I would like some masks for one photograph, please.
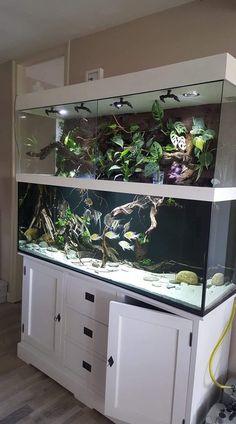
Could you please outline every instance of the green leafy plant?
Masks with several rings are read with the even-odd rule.
[[[151,145],[148,154],[145,158],[144,162],[146,162],[146,164],[144,168],[144,173],[145,177],[148,177],[156,173],[160,168],[159,163],[163,155],[163,150],[160,144],[156,141],[154,141]]]
[[[210,145],[215,136],[215,131],[211,129],[206,128],[205,122],[204,122],[203,118],[193,118],[193,124],[192,128],[190,132],[193,136],[194,154],[197,159],[197,163],[196,170],[198,171],[196,181],[200,178],[204,169],[209,169],[212,164],[214,160],[213,153],[214,149],[210,149]]]

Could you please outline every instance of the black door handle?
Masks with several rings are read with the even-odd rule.
[[[61,320],[61,316],[59,312],[55,317],[54,315],[54,319],[55,323],[56,321],[60,322]]]
[[[114,362],[113,358],[111,355],[108,360],[108,364],[111,368],[113,366]]]

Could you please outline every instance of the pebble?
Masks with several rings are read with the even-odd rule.
[[[58,249],[54,247],[49,247],[48,246],[47,251],[52,252],[58,252]]]
[[[107,267],[118,268],[119,267],[119,263],[111,262],[106,264],[109,266]]]
[[[42,240],[39,244],[39,247],[42,248],[48,248],[48,246],[47,242],[43,241]]]
[[[19,246],[23,246],[26,245],[27,242],[24,240],[19,240]]]
[[[152,286],[157,287],[162,287],[162,284],[158,283],[152,283]]]
[[[145,281],[151,281],[149,282],[155,281],[159,281],[159,277],[155,276],[144,276],[143,279]]]
[[[76,259],[77,257],[77,252],[75,250],[71,249],[67,251],[66,254],[67,259],[71,260],[72,259]]]

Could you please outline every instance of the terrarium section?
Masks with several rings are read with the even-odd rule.
[[[167,302],[175,303],[180,307],[194,309],[197,313],[201,310],[204,293],[206,308],[220,301],[234,290],[233,278],[235,265],[232,253],[226,256],[231,259],[216,263],[213,258],[211,268],[207,267],[207,259],[209,244],[209,233],[212,209],[212,202],[206,202],[150,196],[77,189],[23,183],[19,183],[19,216],[18,220],[19,236],[19,251],[96,277],[109,282]]]
[[[60,108],[56,107],[40,109],[39,124],[44,120],[55,121],[55,137],[47,139],[47,132],[42,143],[34,135],[34,131],[30,132],[30,124],[28,128],[28,136],[22,137],[21,141],[24,146],[24,154],[30,169],[34,163],[36,170],[41,168],[44,161],[53,155],[55,156],[55,176],[95,178],[105,180],[145,182],[184,185],[206,186],[211,187],[218,184],[214,179],[214,169],[216,158],[218,130],[220,117],[220,104],[200,105],[187,107],[175,96],[178,100],[171,98],[172,108],[166,109],[165,103],[169,99],[162,99],[157,92],[155,100],[150,100],[149,112],[136,112],[131,103],[121,98],[121,107],[118,101],[111,103],[109,114],[99,116],[99,102],[97,112],[90,110],[89,106],[90,102],[81,103],[80,105],[64,105],[64,111],[70,106],[70,113],[63,118],[60,114]],[[37,117],[37,112],[32,113],[28,110],[27,118],[35,121]],[[22,128],[25,122],[21,122]]]

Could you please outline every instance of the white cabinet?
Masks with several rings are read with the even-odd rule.
[[[90,407],[96,409],[110,417],[115,423],[136,424],[199,424],[216,396],[207,368],[208,358],[229,317],[233,302],[232,298],[227,300],[203,318],[198,317],[124,289],[37,259],[24,257],[25,272],[23,284],[22,338],[18,346],[18,356],[23,360],[37,367],[72,392],[81,401]],[[223,382],[226,375],[229,346],[229,337],[220,349],[215,361],[215,373]]]
[[[71,391],[82,401],[89,406],[104,412],[108,324],[109,304],[111,300],[116,300],[116,289],[110,288],[105,289],[106,284],[77,273],[70,272],[39,260],[25,257],[24,262],[23,294],[22,307],[22,336],[21,341],[18,345],[18,357],[39,368]]]
[[[23,313],[22,317],[23,327],[23,340],[41,351],[45,353],[54,354],[58,354],[60,350],[60,327],[62,306],[61,302],[62,298],[62,281],[63,273],[48,266],[28,260],[24,262],[23,300]]]
[[[107,377],[105,409],[106,415],[130,424],[180,424],[185,417],[186,402],[191,348],[190,343],[192,328],[192,321],[169,314],[158,312],[152,310],[115,302],[111,302],[110,311],[108,355],[110,365],[107,369]]]

